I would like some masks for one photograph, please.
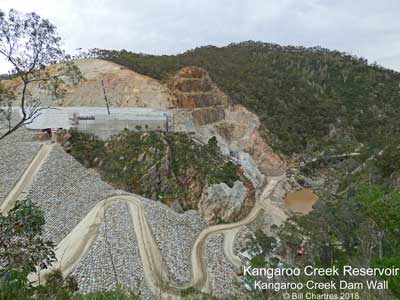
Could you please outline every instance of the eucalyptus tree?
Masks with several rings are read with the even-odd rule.
[[[18,89],[11,91],[5,84],[0,91],[0,122],[3,118],[0,140],[4,138],[22,126],[30,123],[45,109],[49,109],[51,105],[43,106],[40,98],[32,93],[32,85],[40,91],[44,91],[51,95],[52,100],[60,99],[65,94],[65,84],[77,84],[82,78],[80,71],[70,58],[61,48],[61,39],[57,32],[56,28],[49,20],[41,18],[37,13],[22,14],[12,9],[7,14],[0,9],[0,58],[8,62],[11,67],[10,76],[19,81]],[[12,105],[20,107],[21,113],[16,116],[12,109]]]

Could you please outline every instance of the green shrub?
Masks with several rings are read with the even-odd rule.
[[[396,268],[400,268],[400,256],[395,256],[391,257],[384,257],[381,259],[376,260],[372,265],[373,267],[378,268],[390,268],[394,267]],[[384,275],[383,279],[388,280],[389,288],[394,295],[400,299],[400,276],[396,276],[386,277]]]
[[[233,187],[235,181],[236,181],[241,179],[239,175],[238,174],[238,166],[233,163],[234,162],[228,161],[230,162],[223,163],[222,166],[215,166],[209,170],[208,176],[207,176],[209,184],[213,184],[226,183],[228,186]]]

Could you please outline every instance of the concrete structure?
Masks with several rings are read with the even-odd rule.
[[[80,131],[94,134],[103,139],[106,139],[113,135],[117,134],[125,129],[134,130],[152,131],[156,130],[163,131],[174,131],[173,113],[166,111],[153,109],[143,108],[110,107],[110,115],[105,107],[57,107],[41,111],[39,116],[30,123],[25,126],[32,130],[43,130],[48,128],[67,129],[75,128]]]

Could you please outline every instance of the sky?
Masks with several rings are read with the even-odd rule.
[[[385,67],[400,71],[400,0],[215,0],[46,0],[0,0],[0,10],[7,11],[11,8],[24,12],[35,12],[55,24],[63,41],[63,46],[69,54],[74,54],[78,48],[87,49],[95,48],[123,50],[153,54],[176,54],[200,46],[208,45],[223,46],[230,43],[249,40],[269,42],[284,45],[318,46],[342,51],[367,58],[369,62],[376,62]],[[8,69],[8,65],[0,59],[0,73],[5,73]]]

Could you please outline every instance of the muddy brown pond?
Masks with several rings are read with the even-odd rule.
[[[293,212],[303,214],[307,214],[313,210],[313,206],[318,200],[317,194],[316,196],[311,189],[303,189],[303,190],[291,192],[288,193],[285,198],[285,202],[288,208],[292,210]]]

